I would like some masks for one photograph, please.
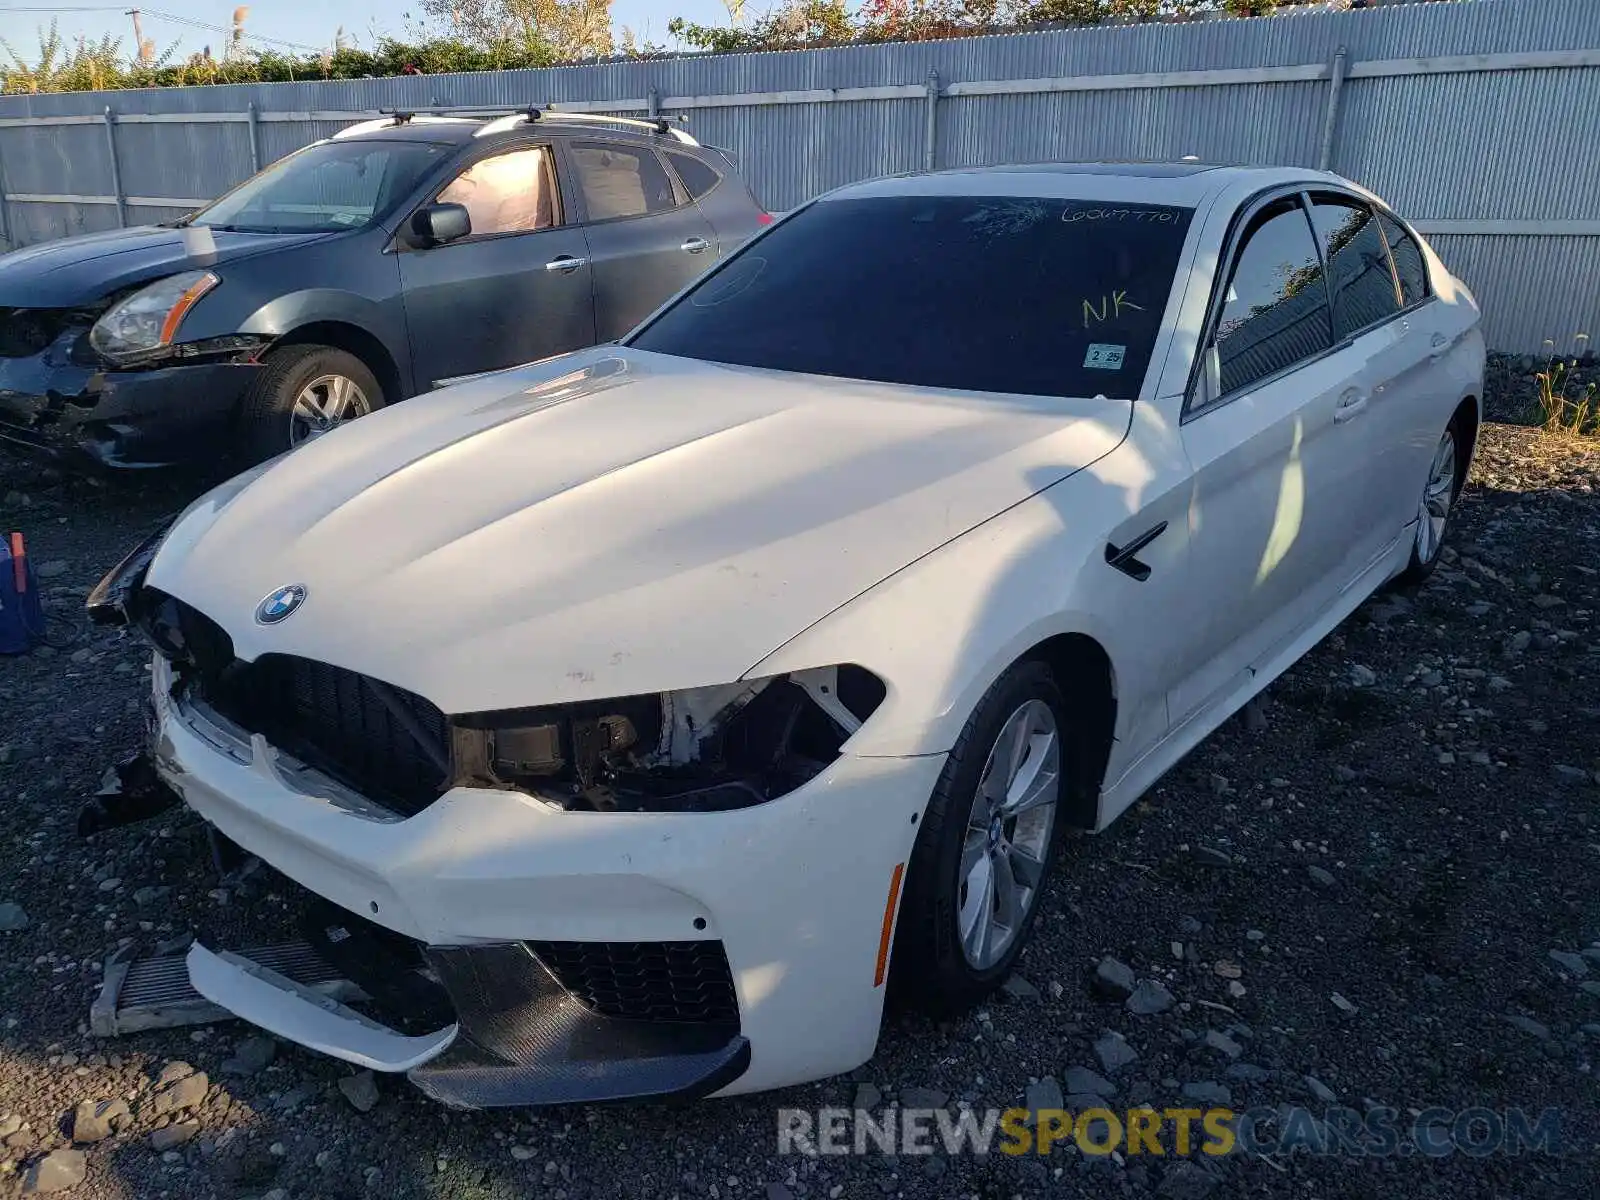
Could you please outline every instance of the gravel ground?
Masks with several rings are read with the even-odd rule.
[[[28,919],[0,940],[0,1192],[18,1193],[31,1170],[77,1197],[635,1196],[790,1197],[1114,1195],[1386,1197],[1591,1195],[1600,1136],[1600,888],[1600,449],[1490,425],[1444,568],[1416,595],[1374,599],[1272,688],[1258,710],[1228,723],[1103,837],[1074,840],[1012,989],[956,1024],[890,1019],[875,1059],[852,1076],[772,1095],[693,1106],[450,1114],[395,1080],[371,1080],[232,1023],[96,1042],[84,1025],[104,957],[129,939],[143,949],[220,920],[246,938],[275,912],[267,881],[219,891],[197,823],[177,813],[80,842],[74,815],[111,759],[138,744],[146,655],[132,639],[86,627],[76,608],[101,571],[201,486],[195,479],[63,480],[0,454],[0,525],[24,527],[60,620],[60,649],[0,663],[0,928]],[[1248,1157],[1181,1165],[1147,1156],[1112,1161],[1058,1148],[1054,1156],[778,1158],[776,1108],[844,1104],[1018,1106],[1028,1097],[1103,1085],[1074,1068],[1111,1075],[1118,1105],[1148,1101],[1162,1108],[1218,1084],[1234,1105],[1561,1108],[1565,1156],[1414,1158]],[[1103,955],[1168,988],[1177,1004],[1143,1017],[1089,986]],[[1094,1046],[1113,1030],[1138,1057],[1112,1071]],[[106,1137],[69,1154],[73,1131]]]
[[[1486,363],[1485,410],[1490,419],[1509,423],[1538,425],[1543,421],[1538,402],[1538,391],[1535,375],[1549,369],[1556,357],[1549,353],[1542,355],[1516,355],[1493,352]],[[1600,358],[1591,351],[1580,355],[1565,354],[1557,357],[1572,365],[1564,380],[1566,395],[1575,402],[1588,384],[1600,382]]]

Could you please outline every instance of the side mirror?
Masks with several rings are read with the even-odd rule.
[[[1190,407],[1195,410],[1201,409],[1211,404],[1221,396],[1222,392],[1220,354],[1214,341],[1202,351],[1201,365]]]
[[[418,210],[411,219],[410,227],[414,240],[421,245],[439,245],[454,241],[469,235],[471,231],[470,215],[464,206],[454,203],[440,203],[426,206]]]

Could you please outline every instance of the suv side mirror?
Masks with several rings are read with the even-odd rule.
[[[1220,353],[1214,341],[1202,351],[1201,366],[1190,405],[1191,410],[1199,410],[1211,404],[1222,395]]]
[[[437,203],[420,208],[411,218],[410,227],[414,239],[421,245],[440,245],[465,237],[471,233],[471,220],[467,209],[462,205],[454,203]]]

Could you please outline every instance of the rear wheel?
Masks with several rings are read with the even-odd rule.
[[[237,446],[250,463],[260,462],[309,441],[383,406],[385,398],[373,373],[359,358],[339,348],[309,344],[284,347],[269,354],[239,406]]]
[[[1419,501],[1416,529],[1409,564],[1395,581],[1403,587],[1418,584],[1431,575],[1439,560],[1455,501],[1461,489],[1467,449],[1458,420],[1453,420],[1443,433],[1437,445]]]
[[[1061,800],[1075,754],[1060,691],[1044,663],[1027,661],[1014,667],[991,688],[969,720],[940,777],[917,837],[898,922],[891,977],[892,993],[897,1003],[937,1014],[955,1013],[979,1001],[1009,975],[1027,940],[1054,862],[1063,822]]]

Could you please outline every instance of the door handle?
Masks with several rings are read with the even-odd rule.
[[[1430,361],[1437,361],[1442,358],[1452,345],[1451,339],[1441,332],[1434,332],[1430,342]]]
[[[1338,424],[1345,423],[1360,414],[1366,407],[1368,400],[1368,394],[1356,388],[1350,388],[1341,394],[1334,415],[1334,422]]]
[[[561,255],[543,265],[546,271],[560,272],[569,274],[588,263],[588,259],[569,255]]]
[[[707,249],[710,243],[705,239],[697,237],[693,237],[683,242],[680,247],[682,251],[693,254],[697,254]]]

